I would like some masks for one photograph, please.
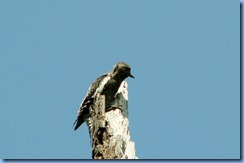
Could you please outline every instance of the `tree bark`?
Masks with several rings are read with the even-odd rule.
[[[137,159],[135,152],[135,143],[130,140],[129,124],[128,115],[128,99],[127,82],[122,82],[114,100],[110,104],[110,108],[105,108],[105,96],[101,95],[97,95],[95,98],[94,105],[92,109],[91,117],[89,118],[87,122],[89,129],[92,145],[92,158],[95,159]]]

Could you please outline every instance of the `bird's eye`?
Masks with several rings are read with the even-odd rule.
[[[128,69],[129,71],[129,68],[125,66],[122,68],[127,71]]]

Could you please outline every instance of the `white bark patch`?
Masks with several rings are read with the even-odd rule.
[[[106,109],[111,111],[105,112],[105,96],[99,95],[101,96],[96,96],[93,108],[93,112],[91,117],[88,121],[88,125],[90,130],[90,134],[92,142],[92,155],[93,159],[137,159],[135,152],[135,143],[130,140],[130,136],[128,114],[128,92],[127,90],[128,86],[126,82],[122,82],[120,87],[112,104],[112,109]]]

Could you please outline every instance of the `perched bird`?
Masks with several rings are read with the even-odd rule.
[[[130,77],[135,78],[133,77],[135,76],[131,75],[131,69],[129,65],[123,62],[118,62],[114,67],[112,71],[101,76],[95,80],[89,88],[87,93],[79,108],[77,118],[73,125],[75,125],[74,130],[78,129],[83,123],[85,121],[89,118],[90,114],[90,106],[93,105],[94,98],[96,94],[105,95],[105,106],[107,106],[112,100],[116,94],[119,88],[122,81],[128,77]]]

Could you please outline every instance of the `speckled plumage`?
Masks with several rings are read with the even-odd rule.
[[[84,99],[79,108],[77,118],[75,122],[75,126],[74,130],[78,129],[80,125],[82,125],[85,120],[90,116],[90,106],[93,105],[93,100],[96,94],[98,93],[102,95],[105,95],[105,105],[107,106],[111,101],[114,97],[118,90],[122,81],[128,77],[130,77],[134,78],[135,77],[131,75],[130,70],[130,66],[127,64],[123,62],[118,62],[114,67],[112,71],[108,73],[101,76],[95,80],[89,88],[87,93]]]

